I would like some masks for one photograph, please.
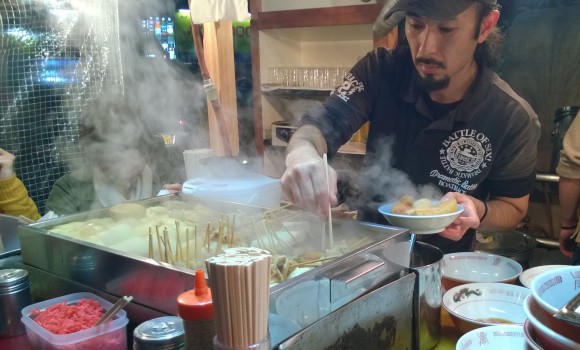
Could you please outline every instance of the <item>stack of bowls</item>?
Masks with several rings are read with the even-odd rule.
[[[528,346],[533,349],[556,350],[567,350],[580,349],[580,326],[576,324],[555,318],[553,315],[578,293],[578,288],[580,284],[580,266],[569,266],[547,271],[535,277],[531,282],[531,293],[526,299],[524,305],[524,311],[527,317],[524,329]]]
[[[461,333],[465,333],[457,343],[457,349],[465,350],[470,349],[522,349],[525,345],[523,326],[526,318],[523,308],[523,304],[526,298],[530,294],[530,290],[513,284],[522,272],[522,267],[517,261],[503,256],[483,252],[447,253],[442,260],[442,285],[447,290],[444,294],[442,303],[456,327]]]

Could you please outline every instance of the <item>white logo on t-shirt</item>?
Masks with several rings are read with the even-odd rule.
[[[437,170],[431,171],[430,176],[438,178],[441,186],[447,187],[456,192],[466,192],[475,190],[478,186],[480,180],[475,180],[473,184],[470,180],[481,174],[484,169],[488,167],[492,157],[492,149],[490,141],[486,135],[475,130],[471,129],[463,129],[453,133],[442,143],[442,147],[439,151],[439,158],[444,169],[449,175],[443,174]]]
[[[340,98],[346,102],[349,102],[350,96],[356,92],[360,92],[364,91],[364,87],[363,83],[359,82],[352,73],[348,72],[341,85],[334,89],[331,94],[333,94]]]

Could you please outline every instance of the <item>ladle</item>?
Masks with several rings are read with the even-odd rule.
[[[573,298],[564,305],[561,309],[556,312],[553,316],[561,320],[580,325],[580,313],[578,310],[580,306],[580,292],[578,292]]]

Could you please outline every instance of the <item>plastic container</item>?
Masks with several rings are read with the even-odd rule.
[[[125,310],[119,310],[110,322],[74,333],[62,335],[49,332],[33,320],[30,316],[33,309],[43,310],[50,306],[60,303],[64,301],[68,304],[73,304],[83,299],[92,299],[98,301],[105,311],[114,306],[110,302],[91,293],[82,292],[68,295],[48,300],[25,307],[22,311],[22,321],[26,328],[27,335],[31,348],[36,349],[46,349],[71,350],[75,349],[92,350],[123,350],[127,349],[127,341],[126,326],[128,322]]]
[[[261,174],[246,174],[245,176],[225,178],[219,178],[203,177],[190,179],[183,184],[182,192],[197,197],[215,199],[232,202],[252,205],[265,208],[275,208],[280,206],[281,194],[281,185],[279,179],[275,179]]]

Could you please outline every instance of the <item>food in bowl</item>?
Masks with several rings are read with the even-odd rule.
[[[441,232],[449,225],[463,212],[463,208],[461,205],[457,205],[457,210],[451,213],[436,215],[421,215],[399,214],[393,213],[392,208],[395,204],[383,204],[378,209],[379,212],[384,215],[387,220],[394,226],[408,229],[417,234],[432,234]]]
[[[553,320],[557,320],[551,315],[545,313],[535,300],[533,295],[529,295],[524,302],[524,311],[529,323],[530,323],[535,335],[545,350],[569,350],[580,349],[580,343],[571,338],[579,338],[573,333],[567,333],[565,328],[563,327],[555,325]],[[580,329],[579,327],[576,332],[577,334]]]
[[[473,350],[471,349],[484,350],[513,349],[524,349],[526,342],[523,326],[517,325],[498,325],[494,326],[488,326],[472,330],[460,337],[456,344],[456,350]]]
[[[430,199],[424,198],[415,201],[413,197],[409,196],[403,196],[399,201],[392,206],[391,213],[396,214],[419,216],[427,216],[449,214],[456,212],[458,209],[458,205],[456,199],[454,198],[438,202],[431,201]]]
[[[452,253],[444,255],[441,263],[442,277],[442,286],[447,290],[460,285],[468,283],[485,282],[509,283],[513,284],[523,271],[522,267],[519,263],[512,259],[498,255],[481,252],[464,252],[460,253]]]
[[[525,299],[530,293],[529,289],[519,286],[501,283],[470,283],[452,288],[443,294],[443,305],[445,309],[449,314],[454,324],[462,333],[466,333],[474,329],[486,326],[501,324],[508,324],[523,325],[526,318],[523,308],[523,303]]]
[[[580,326],[564,321],[557,319],[553,315],[578,293],[578,285],[580,285],[580,266],[569,266],[555,269],[544,272],[537,276],[532,280],[530,289],[535,302],[539,309],[536,313],[536,317],[543,316],[542,321],[550,328],[556,330],[560,334],[572,340],[577,343],[580,343]]]

